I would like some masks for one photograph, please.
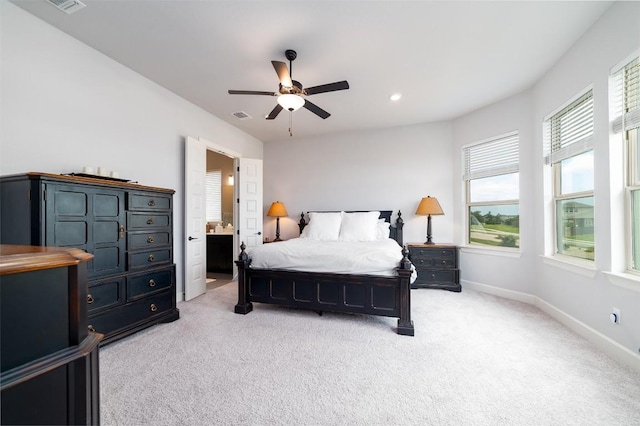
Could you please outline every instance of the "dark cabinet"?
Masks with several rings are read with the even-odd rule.
[[[207,272],[233,274],[233,234],[207,234]]]
[[[99,424],[99,381],[98,348],[102,335],[87,331],[87,265],[91,258],[86,252],[76,249],[1,245],[0,253],[0,359],[1,424],[44,424],[51,425],[84,424]]]
[[[457,292],[461,291],[461,286],[459,282],[458,251],[457,246],[440,244],[409,244],[408,247],[410,259],[417,271],[417,278],[412,284],[412,288],[431,288],[444,289]]]
[[[178,319],[179,313],[176,304],[176,289],[175,266],[173,262],[173,217],[172,204],[173,190],[97,178],[38,173],[0,177],[1,217],[0,241],[4,244],[21,244],[39,246],[76,247],[94,255],[87,265],[88,289],[86,300],[88,311],[88,329],[104,334],[103,343],[108,343],[154,324]],[[139,284],[146,279],[146,286]]]

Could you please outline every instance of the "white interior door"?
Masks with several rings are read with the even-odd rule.
[[[185,144],[185,212],[184,273],[185,300],[190,300],[206,292],[206,158],[207,144],[197,139],[187,137]]]
[[[247,248],[261,245],[263,241],[263,183],[262,179],[263,171],[263,161],[258,159],[236,158],[237,184],[237,203],[238,231],[237,235],[239,240],[238,245],[243,241]]]

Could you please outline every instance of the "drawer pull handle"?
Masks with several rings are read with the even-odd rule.
[[[123,225],[120,225],[119,230],[119,238],[123,238],[125,234],[125,229]]]
[[[147,221],[145,222],[150,225],[153,224],[154,224],[154,222],[153,217],[148,217]]]
[[[88,331],[93,332],[95,332],[96,331],[94,327],[92,325],[88,325]]]
[[[152,254],[151,253],[148,257],[148,261],[151,262],[153,262],[155,259],[154,255]]]
[[[150,199],[148,202],[148,206],[152,206],[151,207],[155,206],[155,201],[154,199]]]
[[[436,275],[435,277],[435,274],[432,274],[431,277],[433,279],[435,279]]]
[[[422,259],[420,259],[420,264],[423,264],[424,262],[424,260]]]
[[[88,304],[92,304],[94,301],[94,299],[91,294],[88,294],[87,297],[87,302]]]
[[[154,243],[154,238],[153,236],[149,236],[147,240],[147,243]]]
[[[150,287],[154,287],[156,284],[156,282],[152,279],[149,280],[149,285]]]
[[[445,259],[444,261],[443,259],[442,264],[445,265],[446,263]]]
[[[152,312],[156,312],[158,308],[157,307],[155,304],[151,304],[150,307],[150,311]]]

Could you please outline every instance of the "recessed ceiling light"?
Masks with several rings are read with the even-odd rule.
[[[395,93],[390,96],[390,100],[394,101],[398,101],[402,96],[402,94],[400,93]]]

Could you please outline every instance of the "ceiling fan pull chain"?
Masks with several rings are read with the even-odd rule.
[[[292,136],[292,111],[289,111],[289,132],[291,138]]]

